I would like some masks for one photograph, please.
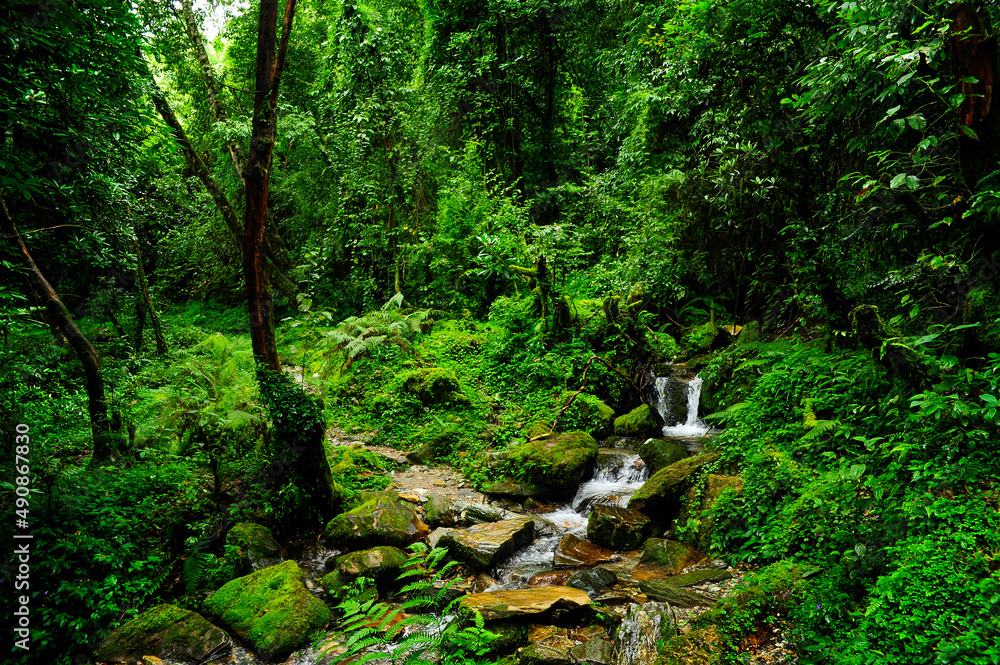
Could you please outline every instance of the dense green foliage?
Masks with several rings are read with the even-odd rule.
[[[316,491],[282,451],[324,439],[338,508],[388,484],[393,463],[360,447],[333,445],[327,429],[459,468],[480,487],[509,474],[536,479],[552,469],[483,465],[487,453],[520,447],[550,427],[608,435],[609,409],[620,418],[641,405],[648,368],[682,359],[702,371],[718,457],[700,472],[743,478],[706,506],[688,504],[675,535],[728,559],[763,566],[759,578],[706,621],[719,628],[734,663],[742,641],[780,614],[804,663],[1000,663],[1000,419],[1000,289],[997,285],[1000,211],[994,5],[934,0],[741,0],[488,2],[484,0],[299,0],[282,86],[268,214],[270,256],[293,290],[274,299],[284,375],[256,374],[239,254],[215,199],[151,99],[155,79],[218,188],[238,208],[245,192],[235,161],[250,139],[258,8],[211,1],[193,13],[215,84],[211,92],[179,7],[154,1],[78,0],[15,4],[0,10],[0,199],[35,261],[100,356],[115,456],[88,468],[93,451],[84,368],[10,235],[0,247],[0,486],[8,533],[16,520],[15,426],[30,426],[30,524],[39,546],[31,555],[32,659],[64,665],[90,653],[97,638],[159,601],[198,609],[202,593],[233,576],[223,536],[234,521],[259,521],[287,543],[323,527]],[[154,356],[139,268],[164,322],[169,354]],[[456,663],[483,658],[477,634],[456,632]],[[340,611],[359,618],[376,608],[354,597]]]

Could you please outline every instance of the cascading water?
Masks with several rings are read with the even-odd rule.
[[[515,588],[524,585],[535,575],[553,570],[553,554],[563,535],[570,534],[586,539],[587,521],[592,506],[599,503],[626,507],[630,496],[635,493],[648,478],[648,471],[638,454],[619,450],[602,450],[591,478],[580,485],[576,494],[570,503],[551,512],[538,515],[552,527],[552,534],[537,538],[533,544],[516,554],[496,571],[496,577],[500,584],[490,587],[491,591]]]
[[[698,411],[703,381],[698,375],[687,383],[687,406],[686,419],[684,423],[679,422],[674,425],[667,425],[663,427],[662,432],[664,436],[673,437],[701,437],[708,433],[711,428],[698,418]],[[658,377],[655,383],[658,399],[657,409],[665,422],[669,422],[669,394],[666,387],[670,377]]]

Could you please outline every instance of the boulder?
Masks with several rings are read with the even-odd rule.
[[[197,613],[168,604],[163,604],[155,607],[115,630],[101,642],[94,654],[94,660],[109,663],[133,663],[148,655],[188,663],[200,663],[228,652],[233,644],[224,631],[207,621]]]
[[[568,650],[563,648],[551,646],[544,644],[534,643],[520,649],[518,653],[519,656],[518,661],[519,665],[573,665],[574,661],[570,655]]]
[[[569,586],[583,590],[592,598],[596,598],[608,588],[618,582],[617,577],[612,571],[601,568],[593,568],[575,573],[571,576],[566,584]]]
[[[653,474],[661,469],[669,466],[689,456],[687,449],[675,441],[662,438],[649,438],[638,448],[638,453],[649,470],[650,474]]]
[[[464,562],[473,570],[482,570],[492,568],[511,556],[515,551],[528,545],[534,540],[535,534],[534,523],[531,518],[521,517],[496,522],[479,524],[464,530],[455,529],[444,535],[439,541],[438,546],[448,548],[451,557]]]
[[[501,521],[501,520],[515,516],[504,509],[487,504],[481,503],[473,503],[461,501],[456,501],[451,504],[451,511],[458,523],[463,525],[474,524],[478,524]]]
[[[673,614],[669,605],[653,602],[648,602],[642,605],[635,605],[631,607],[626,618],[616,631],[614,652],[616,665],[649,665],[655,662],[658,648],[662,641],[677,634],[672,618]]]
[[[429,534],[427,539],[429,545],[433,548],[438,547],[441,538],[454,530],[455,529],[444,527],[438,527]]]
[[[493,484],[486,488],[485,492],[493,495],[513,497],[542,497],[556,493],[555,489],[547,485],[521,482],[507,479]]]
[[[528,483],[550,485],[558,489],[564,490],[575,486],[593,465],[598,453],[598,444],[588,433],[580,431],[574,431],[550,436],[540,439],[523,443],[508,451],[507,460],[516,476],[520,473]]]
[[[680,574],[683,569],[703,558],[703,555],[685,544],[675,541],[659,538],[651,538],[644,544],[642,556],[636,570],[636,577],[641,579],[662,578]]]
[[[651,523],[648,517],[636,510],[606,505],[595,505],[588,519],[587,536],[591,541],[601,546],[616,550],[628,550],[637,549],[648,536],[651,528]]]
[[[660,655],[655,665],[714,665],[723,662],[723,654],[725,650],[725,642],[715,626],[711,626],[704,628],[698,628],[671,638],[665,642],[660,650]]]
[[[447,403],[468,403],[468,398],[463,394],[457,378],[453,371],[446,369],[433,367],[416,369],[407,373],[403,378],[401,388],[406,392],[414,396],[425,406],[429,406]]]
[[[404,547],[428,536],[430,531],[426,524],[419,518],[411,504],[401,501],[395,494],[386,492],[377,494],[357,507],[332,519],[327,525],[324,532],[326,542],[333,547],[344,548],[361,548],[383,545]]]
[[[580,393],[573,399],[574,391],[566,391],[561,394],[559,404],[564,405],[573,400],[560,419],[560,427],[566,429],[577,429],[585,431],[599,440],[612,434],[614,424],[615,414],[614,410],[595,396],[585,393]]]
[[[467,609],[479,611],[485,620],[495,620],[518,616],[525,616],[539,614],[554,608],[578,609],[589,605],[592,601],[586,592],[572,587],[564,586],[540,587],[518,590],[490,592],[465,596],[460,601]]]
[[[281,563],[288,554],[274,538],[272,533],[268,528],[261,525],[241,522],[233,525],[226,536],[225,543],[228,548],[235,549],[236,560],[234,567],[238,575],[243,575]]]
[[[630,412],[615,419],[614,424],[614,435],[621,437],[639,437],[644,438],[660,432],[660,427],[648,404],[643,404]]]
[[[381,546],[370,549],[354,552],[336,557],[326,565],[331,572],[319,580],[321,585],[328,593],[334,594],[346,584],[359,577],[371,578],[381,587],[385,588],[393,583],[409,560],[407,553],[399,548],[387,546]]]
[[[701,569],[665,578],[665,581],[679,587],[691,586],[711,582],[720,582],[730,579],[734,576],[726,570],[722,569]]]
[[[530,578],[528,582],[528,587],[553,586],[563,586],[572,575],[574,571],[564,570],[562,571],[551,571],[537,574]]]
[[[684,376],[684,373],[672,373],[671,375],[657,379],[656,387],[659,391],[657,406],[657,413],[665,426],[674,426],[685,422],[687,418],[688,408],[688,380],[693,378],[690,374],[686,375],[687,380],[683,380],[677,376]]]
[[[605,639],[595,638],[578,645],[570,650],[570,654],[576,662],[585,665],[611,665],[613,662],[613,647],[611,643]]]
[[[566,534],[557,545],[554,554],[554,566],[562,567],[592,566],[599,563],[613,560],[616,556],[614,551],[589,542],[571,534]]]
[[[669,522],[677,517],[681,509],[681,498],[690,488],[695,472],[702,466],[718,459],[719,453],[704,453],[699,455],[681,460],[654,473],[630,499],[629,508],[636,509],[656,518],[659,522]]]
[[[431,525],[455,526],[454,516],[451,509],[451,501],[447,496],[439,495],[429,495],[427,501],[424,505],[424,517],[426,522]]]
[[[648,580],[641,580],[639,584],[640,588],[650,599],[667,603],[677,607],[710,607],[715,605],[714,599],[672,584],[668,579],[652,579]]]
[[[295,561],[287,561],[279,565],[263,569],[229,582],[207,599],[203,607],[244,641],[250,644],[259,656],[266,660],[282,658],[308,641],[309,633],[326,625],[331,619],[331,612],[325,604],[312,595],[306,587],[303,573]]]

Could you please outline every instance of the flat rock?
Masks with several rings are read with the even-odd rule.
[[[479,524],[463,530],[456,529],[444,535],[439,541],[439,546],[448,548],[451,557],[464,562],[476,571],[492,568],[511,556],[516,551],[530,544],[534,539],[534,521],[526,516],[491,523]]]
[[[642,556],[634,573],[635,579],[648,579],[663,578],[680,574],[684,568],[704,558],[703,554],[680,542],[659,538],[650,538],[644,543]]]
[[[478,610],[486,620],[494,620],[512,617],[539,614],[554,608],[576,609],[587,606],[592,602],[590,597],[585,591],[565,586],[554,586],[505,591],[490,592],[465,596],[460,602],[470,610]]]
[[[589,542],[571,534],[566,534],[557,545],[554,554],[554,566],[561,567],[591,566],[600,563],[614,560],[616,555],[614,551]]]
[[[639,581],[640,588],[650,599],[667,603],[679,607],[711,607],[715,605],[715,600],[707,596],[682,588],[671,583],[667,580],[658,580],[654,579]]]
[[[647,537],[651,528],[651,521],[647,516],[636,510],[600,504],[594,506],[588,519],[587,533],[588,539],[597,544],[616,550],[630,550],[639,547]]]
[[[455,529],[444,527],[438,527],[431,532],[428,536],[428,542],[432,548],[438,547],[441,538],[455,530]]]
[[[101,642],[94,654],[95,661],[111,663],[133,663],[145,656],[164,658],[187,663],[198,663],[208,660],[210,656],[223,654],[231,649],[232,643],[224,631],[207,621],[197,613],[168,604],[163,604],[155,607],[115,630]]]

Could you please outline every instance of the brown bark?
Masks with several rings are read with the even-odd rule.
[[[153,324],[157,355],[164,355],[167,351],[167,344],[163,332],[160,320],[156,312],[149,290],[147,278],[144,270],[141,252],[138,243],[137,239],[133,234],[132,245],[136,256],[137,264],[137,272],[141,293],[142,299],[149,314]],[[139,332],[141,340],[141,325]]]
[[[104,387],[101,358],[94,346],[81,332],[67,308],[34,261],[4,202],[0,199],[0,225],[5,236],[16,248],[29,270],[29,278],[34,288],[44,296],[46,307],[53,321],[57,323],[82,364],[85,372],[89,414],[94,448],[90,465],[95,465],[111,459],[115,452],[112,443],[113,437],[108,419],[108,406]]]
[[[242,246],[243,228],[236,213],[227,196],[215,179],[190,140],[159,87],[152,76],[148,76],[153,103],[159,113],[169,127],[182,149],[190,168],[203,184],[215,203],[225,223],[232,241],[236,246]],[[265,247],[269,269],[269,275],[277,287],[290,301],[294,302],[298,291],[297,287],[288,279],[278,267],[270,251],[270,244]]]
[[[219,91],[219,87],[214,75],[214,71],[208,57],[201,34],[199,25],[193,11],[191,0],[181,0],[181,18],[199,64],[215,122],[225,122],[228,118]],[[227,139],[225,143],[233,164],[242,183],[244,179],[243,166],[245,162],[241,147],[235,139]]]
[[[263,259],[266,245],[266,215],[276,130],[278,92],[284,65],[296,0],[287,0],[280,43],[275,56],[277,13],[277,0],[262,0],[259,14],[253,125],[249,156],[245,173],[246,201],[243,265],[251,327],[251,337],[254,354],[262,365],[275,371],[281,371],[274,336],[271,300],[268,293],[266,264]]]

